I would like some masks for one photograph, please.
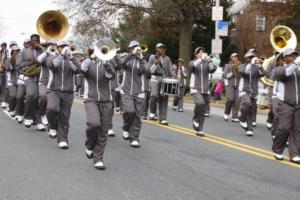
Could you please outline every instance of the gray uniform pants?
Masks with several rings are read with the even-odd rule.
[[[23,116],[24,114],[24,109],[25,105],[24,104],[26,92],[25,86],[24,84],[20,84],[19,86],[18,84],[17,93],[16,108],[15,107],[16,113],[16,115]]]
[[[151,81],[150,85],[151,89],[150,100],[150,113],[156,114],[157,106],[157,102],[159,106],[159,121],[162,121],[167,119],[168,100],[168,96],[166,95],[160,95],[160,82],[152,81]]]
[[[39,92],[38,103],[39,111],[38,111],[40,116],[42,116],[46,115],[47,103],[47,90],[48,92],[47,86],[43,84],[39,84],[38,90]]]
[[[10,85],[12,86],[8,86],[9,100],[8,99],[9,107],[9,111],[14,111],[16,107],[17,91],[17,86],[15,85]]]
[[[207,105],[209,102],[209,95],[207,94],[202,94],[197,92],[192,94],[194,104],[195,104],[194,110],[194,114],[193,119],[195,122],[199,123],[199,129],[196,131],[203,131],[203,127],[205,118],[206,108],[207,110]]]
[[[296,156],[300,156],[300,125],[299,121],[300,117],[300,106],[297,107],[288,105],[281,101],[277,103],[276,112],[277,117],[278,115],[279,124],[276,130],[275,134],[275,138],[273,142],[272,150],[276,153],[282,154],[285,147],[286,143],[289,139],[289,152],[290,158],[292,158]]]
[[[185,89],[185,87],[179,87],[179,94],[175,96],[174,95],[173,106],[178,106],[178,109],[183,109],[183,101]]]
[[[112,108],[111,108],[109,116],[110,116],[108,129],[112,129],[113,127],[113,118],[114,114],[115,100],[117,96],[117,92],[115,91],[111,91],[112,98],[111,105],[112,103]]]
[[[247,122],[247,129],[253,131],[252,121],[253,123],[256,117],[256,108],[257,110],[256,103],[257,99],[252,98],[248,95],[247,94],[240,97],[240,108],[241,114],[239,118],[240,121],[243,122]]]
[[[110,116],[109,118],[112,108],[112,103],[110,102],[106,102],[102,103],[94,101],[86,101],[85,100],[84,105],[86,112],[87,123],[86,136],[87,138],[85,144],[86,148],[93,151],[94,164],[95,163],[96,163],[102,160],[103,160],[103,156],[107,140],[107,136],[108,128],[110,121]]]
[[[150,91],[145,91],[145,102],[144,100],[145,104],[144,102],[143,116],[146,117],[147,117],[149,108],[150,95]]]
[[[24,118],[27,119],[34,119],[36,123],[41,123],[40,114],[39,116],[38,109],[38,82],[34,79],[30,79],[32,78],[25,80],[25,88],[26,92],[25,99],[25,105]]]
[[[229,116],[232,110],[232,118],[238,119],[239,103],[239,93],[238,88],[232,87],[227,86],[226,89],[226,96],[225,111],[224,113]]]
[[[123,126],[123,130],[129,132],[129,139],[130,141],[135,140],[139,141],[139,137],[142,123],[141,121],[141,117],[143,112],[144,106],[144,99],[142,98],[135,97],[127,94],[123,94],[125,95],[122,95],[123,117],[123,122],[124,122]]]
[[[47,97],[48,97],[47,106],[47,110],[46,114],[49,124],[49,128],[57,131],[57,141],[60,142],[65,141],[63,142],[68,142],[69,122],[71,111],[72,106],[74,98],[74,94],[72,93],[63,92],[55,91],[49,91]]]
[[[271,135],[274,136],[275,136],[276,131],[279,125],[279,120],[277,112],[277,105],[279,101],[278,99],[272,99],[272,105],[273,119],[272,124]]]
[[[6,102],[5,99],[6,101],[5,97],[6,93],[6,74],[3,72],[1,72],[0,75],[0,102]]]

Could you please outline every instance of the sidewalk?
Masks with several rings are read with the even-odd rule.
[[[211,103],[211,107],[218,108],[220,108],[224,109],[225,107],[225,99],[227,98],[222,97],[222,100],[218,103],[216,103],[212,98]],[[193,104],[192,96],[190,95],[188,95],[184,97],[184,103],[187,104]],[[269,109],[265,109],[265,110],[258,109],[257,112],[257,114],[262,115],[267,115],[269,111]],[[173,102],[173,97],[170,97],[170,102]]]

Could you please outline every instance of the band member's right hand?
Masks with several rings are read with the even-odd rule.
[[[256,63],[260,60],[256,57],[253,57],[251,61],[252,66],[253,65],[258,64]]]
[[[300,56],[299,56],[294,60],[296,61],[294,61],[296,65],[300,67]]]
[[[154,63],[156,65],[160,64],[161,62],[161,60],[160,59],[156,59]]]

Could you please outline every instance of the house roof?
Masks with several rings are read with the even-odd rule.
[[[250,2],[249,0],[235,0],[235,2],[231,8],[230,7],[229,13],[230,15],[234,15],[238,14],[243,11],[243,10],[249,6]]]

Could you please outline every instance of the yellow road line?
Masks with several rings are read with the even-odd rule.
[[[298,168],[300,169],[300,165],[290,162],[286,160],[280,161],[276,161],[274,157],[272,152],[252,146],[241,143],[231,140],[216,136],[207,133],[205,137],[200,137],[195,135],[195,131],[194,130],[179,126],[178,125],[170,124],[168,126],[162,125],[157,122],[147,120],[143,120],[145,123],[157,126],[177,132],[190,136],[194,137],[198,139],[202,139],[208,141],[228,147],[234,149],[264,158],[270,160],[278,162],[276,163],[281,163],[287,165]],[[82,100],[75,99],[74,102],[79,104],[83,104]]]

